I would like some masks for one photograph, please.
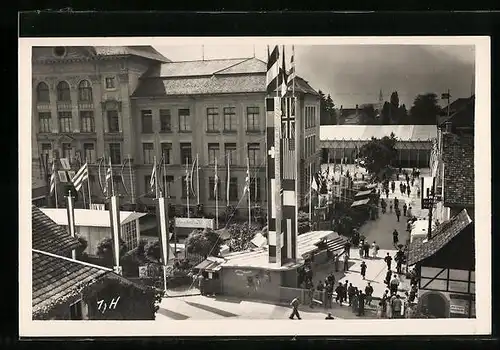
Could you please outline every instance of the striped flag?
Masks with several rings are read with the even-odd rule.
[[[157,175],[156,172],[157,172],[156,165],[156,159],[155,157],[154,162],[152,172],[150,180],[150,190],[151,192],[155,192],[155,188]]]
[[[217,159],[215,159],[215,168],[214,185],[214,190],[213,188],[214,193],[214,197],[217,198],[218,194],[218,183],[219,179],[218,176],[217,163]]]
[[[117,196],[113,195],[110,198],[109,208],[111,229],[113,246],[113,254],[115,270],[120,270],[120,251],[121,229],[121,225],[119,205],[119,200]]]
[[[82,186],[84,181],[88,181],[88,176],[89,178],[88,171],[88,166],[87,161],[78,171],[76,174],[71,180],[74,186],[76,191],[80,190]]]
[[[111,162],[111,158],[109,161],[109,166],[106,171],[105,180],[105,192],[108,193],[109,193],[109,181],[111,180],[112,176],[112,171]]]
[[[296,76],[295,69],[295,62],[294,58],[295,54],[294,50],[294,46],[292,46],[292,53],[290,63],[291,63],[291,67],[288,74],[288,81],[289,85],[290,83],[294,84],[294,80]]]
[[[50,192],[51,196],[55,191],[56,183],[56,175],[55,164],[55,160],[52,164],[52,173],[50,179]]]
[[[247,168],[245,181],[245,185],[243,194],[246,194],[250,189],[250,171],[248,166]]]
[[[190,189],[193,196],[197,195],[196,194],[195,191],[195,187],[193,182],[194,176],[195,165],[197,168],[197,158],[194,159],[191,170],[189,177],[190,185]]]
[[[283,179],[296,179],[296,165],[297,163],[295,145],[295,98],[282,98],[282,116],[281,120],[282,128],[282,150],[283,172]]]
[[[268,49],[268,53],[267,72],[266,77],[267,95],[273,95],[278,87],[278,81],[280,72],[279,61],[279,49],[277,45],[276,45],[271,53],[269,53],[269,46]]]
[[[286,95],[288,86],[288,81],[286,69],[285,58],[285,46],[283,45],[282,57],[281,82],[281,96],[283,97]]]

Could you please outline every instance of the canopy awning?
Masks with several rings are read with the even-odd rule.
[[[365,199],[359,200],[352,203],[351,207],[354,207],[368,204],[370,200],[371,199],[367,198]]]

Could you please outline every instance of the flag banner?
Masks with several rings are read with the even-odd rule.
[[[56,177],[55,162],[53,162],[52,165],[52,172],[50,178],[50,194],[53,194],[55,191],[56,181]]]
[[[111,160],[109,160],[109,164],[107,170],[106,168],[105,183],[105,193],[110,193],[108,186],[109,186],[109,182],[112,176],[112,169]]]
[[[213,191],[215,199],[216,198],[218,198],[218,183],[219,181],[217,168],[217,164],[216,162],[215,167],[214,182],[214,186]]]
[[[156,165],[156,158],[154,161],[151,177],[150,180],[150,191],[154,193],[155,193],[156,177],[157,177],[156,170],[157,172]]]
[[[168,231],[169,226],[168,223],[169,222],[168,215],[168,206],[165,198],[166,197],[162,196],[157,199],[157,207],[156,207],[159,232],[160,236],[159,238],[161,250],[162,258],[163,265],[167,265],[169,259],[174,257],[168,257],[169,239],[168,241],[169,236]]]
[[[297,164],[295,144],[295,98],[282,98],[282,115],[281,119],[282,135],[282,156],[281,158],[283,166],[283,179],[296,179],[296,170]]]
[[[127,163],[130,165],[130,159],[125,159],[123,162],[120,173],[121,182],[126,195],[129,195],[129,190],[128,192],[127,186],[125,181],[124,170]],[[130,184],[131,188],[133,186],[132,181],[132,176],[130,176]]]
[[[269,262],[274,263],[276,262],[276,209],[275,186],[275,159],[280,155],[276,154],[275,141],[275,117],[274,113],[275,107],[279,103],[279,98],[266,98],[265,102],[266,104],[266,136],[267,162],[266,166],[267,186],[267,195],[268,229],[268,242],[269,246],[268,250],[269,256]]]
[[[60,170],[58,172],[60,182],[65,183],[69,182],[68,181],[66,171]]]
[[[286,95],[288,86],[288,81],[286,68],[285,59],[285,46],[283,46],[282,53],[282,59],[281,78],[281,96],[283,97]]]
[[[280,70],[279,61],[279,49],[276,45],[270,54],[268,48],[268,55],[267,70],[266,79],[267,93],[270,97],[274,94],[277,88]]]
[[[250,191],[250,173],[249,168],[247,168],[245,180],[245,185],[243,193],[244,195],[248,192]]]
[[[290,61],[291,65],[290,72],[289,70],[288,77],[288,82],[289,84],[293,84],[295,83],[294,80],[296,76],[295,69],[295,61],[294,57],[295,55],[294,46],[292,46],[292,53]]]
[[[227,155],[227,175],[226,180],[227,178],[226,190],[226,194],[227,206],[229,206],[230,200],[230,161],[229,152]]]
[[[84,181],[88,181],[88,165],[86,162],[78,171],[75,176],[74,171],[72,177],[69,171],[68,173],[76,191],[80,190],[84,182]]]
[[[319,188],[318,187],[317,180],[313,177],[313,178],[311,182],[311,189],[317,192],[318,192]]]
[[[120,266],[120,249],[121,229],[121,225],[119,205],[119,201],[118,197],[114,195],[110,197],[109,209],[111,229],[113,246],[113,250],[114,266]]]
[[[70,193],[68,193],[66,199],[67,197],[67,207],[68,227],[68,231],[71,237],[76,237],[76,227],[75,222],[74,205],[73,198]]]
[[[62,169],[67,170],[71,170],[71,168],[68,158],[60,158],[60,161]]]

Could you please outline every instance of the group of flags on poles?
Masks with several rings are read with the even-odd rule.
[[[277,45],[270,52],[268,47],[268,58],[266,80],[267,85],[266,114],[267,172],[267,184],[269,261],[281,266],[287,262],[297,258],[297,247],[296,243],[298,210],[297,195],[297,171],[296,130],[295,123],[296,119],[295,72],[294,47],[292,46],[291,69],[287,72],[286,63],[285,46],[281,51]],[[289,85],[292,85],[293,96],[287,96]]]

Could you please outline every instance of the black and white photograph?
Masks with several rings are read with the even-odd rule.
[[[487,328],[491,311],[490,256],[490,74],[489,39],[484,37],[242,38],[58,38],[20,39],[20,193],[20,275],[25,282],[20,288],[21,329],[32,335],[43,336],[75,331],[79,334],[131,335],[264,334],[286,330],[292,333],[377,335],[404,333],[420,334],[477,334]],[[103,327],[99,321],[116,321],[112,327]]]

